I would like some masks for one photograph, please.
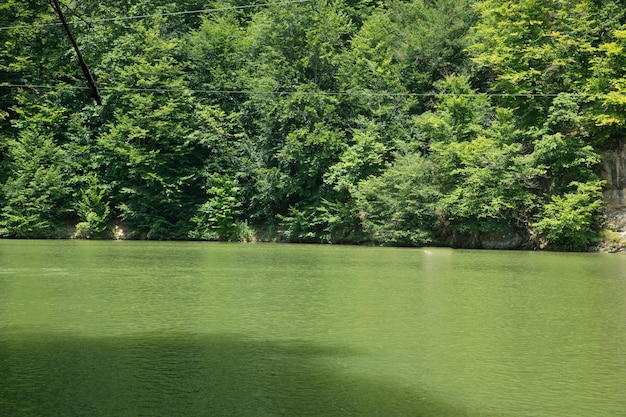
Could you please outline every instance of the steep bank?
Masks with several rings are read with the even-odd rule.
[[[601,250],[616,251],[622,251],[626,250],[626,147],[623,143],[616,149],[604,152],[600,168],[602,178],[606,183],[603,193],[605,202],[605,206],[606,228],[609,232],[605,232],[604,241],[600,248]]]

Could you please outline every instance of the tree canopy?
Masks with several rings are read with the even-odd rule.
[[[260,4],[237,0],[189,0],[59,1],[74,37],[99,86],[102,106],[93,101],[78,60],[53,8],[45,0],[4,0],[0,12],[0,237],[47,238],[68,236],[68,226],[78,238],[111,238],[116,225],[127,229],[127,236],[140,239],[275,240],[402,245],[435,244],[487,248],[507,239],[510,247],[552,247],[581,250],[593,243],[601,229],[602,187],[597,168],[601,152],[621,144],[626,126],[626,6],[622,1],[496,0],[294,0]]]

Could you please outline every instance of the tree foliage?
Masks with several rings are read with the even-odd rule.
[[[5,200],[0,223],[0,233],[4,236],[22,238],[49,238],[63,235],[58,229],[64,216],[70,209],[67,203],[70,192],[68,185],[68,172],[65,160],[65,152],[53,139],[51,133],[35,128],[28,128],[21,131],[19,138],[9,143],[7,155],[7,167],[11,173],[2,187]]]
[[[56,237],[62,229],[74,231],[77,237],[108,237],[116,223],[128,228],[132,238],[169,239],[247,240],[255,233],[289,241],[373,243],[400,245],[446,244],[477,247],[494,236],[517,235],[526,247],[548,245],[578,250],[593,242],[601,217],[602,195],[597,168],[601,150],[617,145],[624,137],[626,22],[623,2],[544,0],[410,0],[376,1],[330,0],[259,4],[232,0],[126,0],[122,2],[61,2],[80,48],[98,83],[104,103],[97,107],[90,98],[75,53],[48,2],[6,0],[0,6],[0,233],[12,237]]]
[[[375,242],[405,246],[419,246],[429,244],[434,241],[433,226],[436,220],[436,203],[440,197],[439,191],[433,184],[433,165],[418,154],[409,154],[400,157],[379,176],[371,176],[359,182],[355,194],[357,204],[358,214],[365,230]]]

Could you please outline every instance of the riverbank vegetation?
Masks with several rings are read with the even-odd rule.
[[[466,247],[553,247],[581,251],[594,243],[602,228],[602,186],[597,167],[601,152],[622,143],[626,121],[626,2],[617,0],[596,1],[352,0],[301,0],[259,4],[235,0],[149,0],[61,2],[83,56],[98,82],[102,106],[91,99],[80,65],[55,12],[45,0],[4,0],[0,8],[0,234],[8,238],[56,238],[68,223],[77,237],[111,238],[114,224],[127,226],[126,237],[151,239],[252,240],[258,238],[298,242],[375,243],[397,245],[448,245]]]

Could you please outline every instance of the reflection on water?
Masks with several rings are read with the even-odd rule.
[[[292,245],[247,245],[201,243],[0,241],[0,416],[434,416],[626,416],[626,258],[612,255],[469,251]]]
[[[343,347],[317,346],[299,340],[294,343],[254,340],[234,335],[181,335],[106,338],[89,338],[63,337],[39,334],[34,340],[22,340],[19,346],[4,346],[3,354],[18,354],[22,359],[23,366],[9,370],[2,398],[3,415],[136,416],[368,416],[445,415],[456,410],[444,404],[438,404],[388,380],[351,375],[325,363],[328,358],[333,362],[358,354]]]

